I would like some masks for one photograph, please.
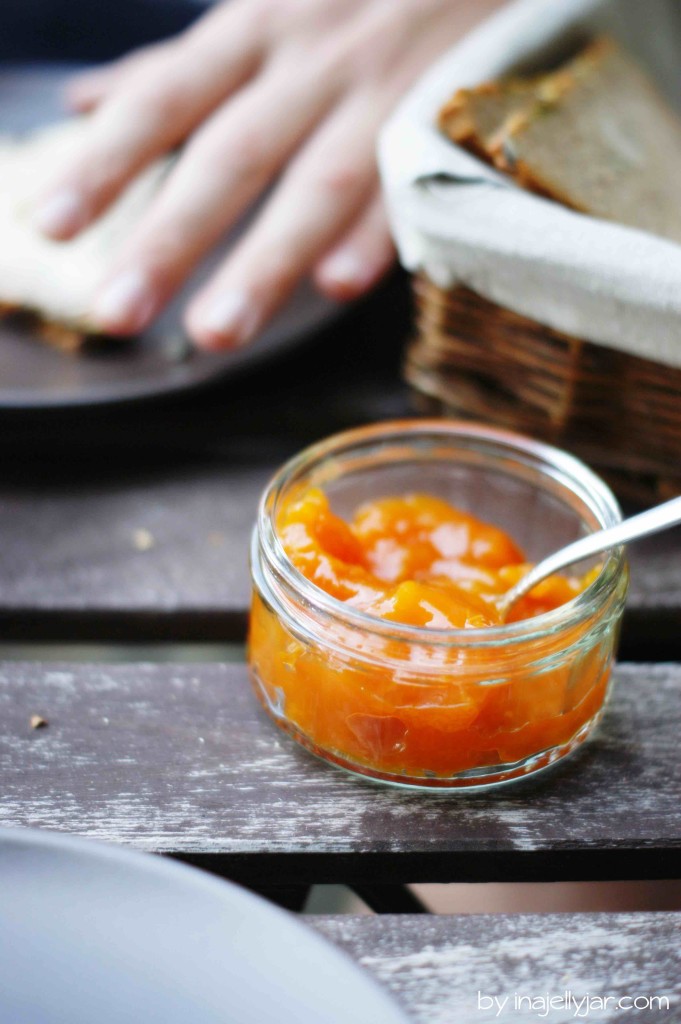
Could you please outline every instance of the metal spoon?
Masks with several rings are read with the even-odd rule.
[[[648,535],[667,529],[681,523],[681,496],[669,501],[623,521],[613,527],[595,532],[570,544],[544,559],[533,568],[498,601],[497,605],[502,623],[506,621],[509,612],[514,605],[540,582],[563,569],[586,558]]]

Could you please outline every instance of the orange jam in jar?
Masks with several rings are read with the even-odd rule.
[[[509,622],[501,624],[496,602],[527,570],[526,549],[534,561],[582,533],[618,522],[620,510],[606,486],[578,461],[554,449],[505,432],[447,421],[406,421],[350,432],[309,450],[282,469],[263,496],[252,554],[254,589],[248,656],[257,694],[278,723],[318,756],[357,773],[404,786],[452,789],[495,785],[543,768],[573,750],[595,727],[606,699],[627,581],[621,551],[572,578],[552,577],[515,607]]]

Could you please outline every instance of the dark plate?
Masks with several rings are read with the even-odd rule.
[[[42,408],[116,403],[190,389],[219,377],[231,376],[295,344],[338,315],[339,307],[316,293],[310,285],[303,285],[255,344],[238,351],[212,355],[195,352],[183,340],[180,312],[186,299],[244,230],[248,217],[226,239],[219,253],[210,258],[148,331],[133,341],[73,356],[61,354],[33,337],[29,329],[0,322],[0,408]],[[46,64],[4,65],[0,71],[0,131],[15,131],[50,122],[63,115],[59,98],[60,85],[75,66],[50,62]]]
[[[8,1024],[236,1024],[407,1024],[404,1016],[384,991],[348,958],[291,915],[236,886],[162,858],[51,833],[19,829],[0,829],[0,1018]]]

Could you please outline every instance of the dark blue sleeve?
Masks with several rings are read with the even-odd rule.
[[[181,31],[199,15],[206,5],[199,0],[5,0],[2,4],[2,31],[0,35],[0,60],[47,60],[94,61],[110,59],[132,48]]]

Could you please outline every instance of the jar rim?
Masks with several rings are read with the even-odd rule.
[[[337,433],[304,449],[281,467],[267,485],[259,503],[257,532],[267,561],[280,578],[290,583],[298,596],[309,606],[350,628],[357,628],[389,639],[437,647],[491,647],[501,643],[526,642],[544,637],[562,627],[576,625],[590,617],[614,590],[625,564],[623,547],[612,549],[596,579],[579,595],[555,609],[527,619],[493,626],[437,629],[388,621],[356,608],[326,592],[305,576],[291,561],[278,535],[271,513],[277,506],[278,499],[301,472],[356,446],[374,441],[395,442],[438,437],[442,440],[465,440],[497,445],[508,453],[529,458],[554,470],[553,477],[578,496],[604,526],[614,525],[623,518],[620,506],[608,485],[578,458],[553,446],[518,433],[468,420],[417,418],[386,421]],[[568,486],[571,480],[578,488]]]

